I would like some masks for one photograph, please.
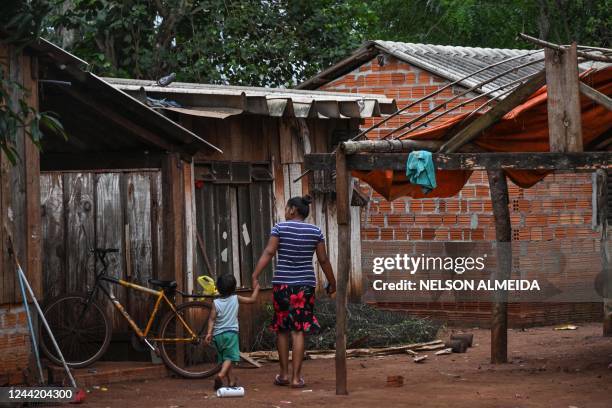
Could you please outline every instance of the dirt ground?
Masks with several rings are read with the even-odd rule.
[[[612,408],[612,370],[607,368],[612,359],[612,339],[601,337],[601,324],[586,324],[573,331],[554,331],[552,327],[533,328],[525,331],[511,330],[509,334],[509,364],[494,366],[489,363],[490,332],[482,329],[471,330],[475,334],[474,347],[465,354],[437,356],[428,351],[429,359],[423,364],[415,364],[408,355],[398,355],[381,358],[362,358],[349,360],[349,396],[335,396],[334,360],[305,361],[304,372],[307,385],[303,391],[271,385],[277,369],[276,364],[270,363],[259,369],[236,369],[240,382],[247,389],[245,398],[221,399],[213,395],[211,379],[199,380],[169,379],[108,385],[108,391],[94,390],[88,395],[86,407],[162,407],[166,408],[193,407],[278,407],[282,408],[328,406],[339,407],[433,407],[474,408],[478,407],[511,408],[521,407]],[[385,387],[387,375],[400,375],[404,377],[404,386],[400,388]]]

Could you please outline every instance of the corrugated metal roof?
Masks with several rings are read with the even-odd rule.
[[[497,92],[494,90],[528,75],[533,74],[544,68],[544,61],[519,69],[517,67],[531,61],[535,61],[543,58],[543,50],[523,50],[468,47],[410,43],[377,40],[367,42],[348,57],[299,85],[297,89],[315,89],[357,68],[377,55],[384,53],[394,56],[398,59],[452,81],[457,81],[470,74],[495,63],[514,57],[518,58],[486,70],[459,82],[460,85],[470,88],[476,86],[475,91],[482,93],[491,91],[491,95],[496,96],[513,87],[511,85]],[[491,79],[498,75],[514,68],[516,69],[497,79]],[[479,83],[488,80],[492,81],[479,87]]]
[[[171,138],[173,143],[182,142],[189,140],[189,144],[193,142],[221,152],[220,149],[179,124],[173,121],[124,92],[108,83],[99,77],[85,70],[88,66],[87,62],[83,60],[43,38],[41,38],[27,46],[38,55],[49,57],[60,65],[69,65],[61,68],[67,71],[73,71],[77,74],[75,78],[85,86],[96,91],[91,93],[91,98],[95,99],[101,93],[107,94],[112,99],[114,106],[146,119],[145,122],[147,126],[166,139]]]
[[[211,117],[219,117],[219,108],[232,108],[231,114],[236,114],[236,108],[243,113],[280,117],[320,118],[363,118],[391,114],[397,110],[395,100],[378,95],[354,94],[270,88],[217,85],[174,82],[165,87],[160,87],[154,81],[116,78],[105,78],[105,81],[126,92],[137,93],[144,89],[148,97],[163,98],[176,101],[182,105],[184,110],[192,109],[197,116],[206,116],[207,109],[212,111]]]
[[[526,50],[486,48],[421,44],[408,43],[378,40],[374,42],[377,48],[386,52],[401,60],[453,81],[457,81],[470,74],[495,63],[514,57],[523,57],[496,66],[481,72],[461,81],[460,84],[469,88],[477,86],[476,90],[480,92],[490,92],[494,96],[513,87],[511,85],[496,92],[495,90],[529,75],[536,73],[544,68],[543,61],[518,69],[520,65],[543,58],[543,50]],[[478,84],[488,80],[492,81],[479,87]],[[498,78],[492,79],[500,74],[505,74]],[[514,68],[512,72],[506,72]]]

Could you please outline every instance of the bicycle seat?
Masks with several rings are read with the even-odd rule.
[[[173,280],[170,281],[166,280],[149,279],[148,281],[151,285],[161,287],[159,288],[168,289],[175,289],[177,286],[177,282]]]
[[[119,249],[113,248],[95,248],[93,251],[97,253],[103,254],[112,253],[118,253],[119,251]]]

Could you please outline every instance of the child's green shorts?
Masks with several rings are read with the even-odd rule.
[[[240,362],[239,341],[239,336],[237,332],[232,331],[228,331],[217,335],[213,337],[213,343],[217,350],[217,359],[219,363],[229,360],[233,362]]]

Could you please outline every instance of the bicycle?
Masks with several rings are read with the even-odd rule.
[[[203,300],[189,301],[176,306],[173,300],[175,293],[185,298],[205,298],[205,295],[189,295],[178,290],[176,281],[149,279],[151,285],[160,289],[153,289],[116,278],[107,275],[108,265],[106,258],[107,254],[120,252],[118,249],[97,248],[90,251],[98,258],[103,267],[99,272],[95,271],[95,285],[85,294],[67,294],[52,299],[46,305],[43,312],[54,334],[68,365],[73,368],[82,368],[90,365],[101,358],[110,344],[112,333],[112,322],[105,311],[96,300],[96,295],[101,292],[127,321],[129,326],[143,343],[160,356],[167,367],[174,372],[186,378],[205,378],[217,373],[221,367],[217,362],[215,348],[204,343],[211,305]],[[135,322],[123,306],[103,282],[146,293],[156,297],[154,307],[143,331]],[[43,335],[40,340],[42,352],[55,364],[61,364],[61,360],[56,356],[48,336]],[[151,336],[153,324],[162,302],[170,308],[159,324],[159,336]]]

